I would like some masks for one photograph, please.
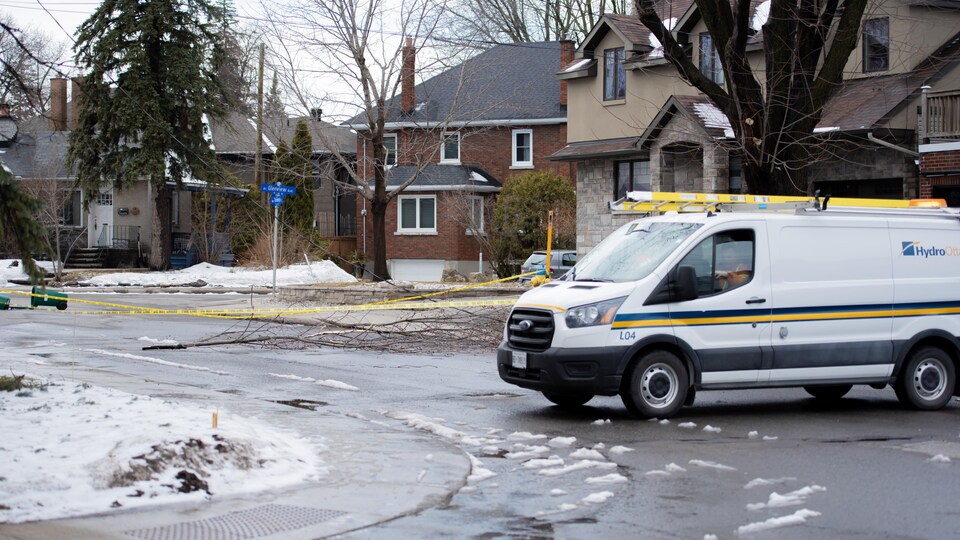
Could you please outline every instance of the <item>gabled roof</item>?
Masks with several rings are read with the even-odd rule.
[[[458,165],[429,164],[422,168],[415,166],[398,166],[390,168],[387,173],[387,190],[392,191],[410,179],[413,175],[417,175],[417,179],[411,185],[404,189],[404,193],[419,191],[443,191],[458,190],[478,192],[499,192],[503,185],[491,175],[478,166]]]
[[[386,120],[390,129],[401,127],[428,127],[441,124],[452,125],[488,125],[507,124],[511,121],[530,123],[544,122],[557,123],[566,122],[567,108],[560,104],[560,90],[555,75],[560,68],[560,42],[540,42],[497,45],[415,86],[415,110],[409,113],[401,112],[401,97],[399,93],[387,103]],[[365,115],[360,114],[344,123],[358,130],[366,130]]]
[[[652,36],[650,32],[640,21],[636,15],[614,14],[603,14],[584,39],[578,50],[580,56],[591,57],[602,39],[610,32],[614,32],[624,43],[625,50],[641,55],[645,55],[655,48],[658,43]],[[672,26],[667,22],[671,19],[678,19],[686,14],[694,4],[694,0],[661,0],[657,8],[657,12],[668,28]]]
[[[0,148],[0,163],[16,177],[34,179],[75,179],[74,169],[66,167],[66,156],[69,145],[69,132],[49,130],[49,121],[36,121],[20,124],[17,141],[5,148]]]
[[[282,138],[289,145],[292,140],[298,121],[304,119],[311,133],[314,153],[327,154],[335,150],[353,155],[356,151],[356,136],[347,129],[330,123],[315,120],[310,117],[273,117],[264,119],[263,135],[264,139],[262,153],[273,153]],[[238,112],[232,112],[219,119],[215,118],[209,121],[215,150],[219,154],[254,154],[256,150],[256,124],[255,119]]]

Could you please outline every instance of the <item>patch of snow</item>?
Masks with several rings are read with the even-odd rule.
[[[504,456],[509,459],[522,460],[539,457],[542,454],[547,452],[551,449],[546,446],[535,446],[519,445],[523,447],[520,451],[509,452]]]
[[[763,436],[762,440],[767,441],[773,441],[778,440],[778,436]]]
[[[707,461],[694,459],[689,461],[689,464],[705,468],[711,468],[719,470],[732,471],[736,471],[736,468],[710,461]]]
[[[703,540],[719,540],[717,535],[713,534],[705,534],[703,538]]]
[[[756,431],[750,431],[748,434],[748,438],[751,439],[755,439],[759,437],[759,433]]]
[[[473,181],[486,183],[487,179],[482,175],[475,171],[471,171],[471,175],[470,176]]]
[[[273,270],[238,267],[227,268],[206,263],[200,263],[184,269],[162,272],[128,272],[101,274],[80,282],[85,285],[104,287],[126,286],[149,287],[183,286],[202,282],[211,287],[230,287],[273,286]],[[305,264],[299,264],[277,269],[276,280],[278,286],[324,283],[356,283],[357,279],[344,271],[332,261],[326,260]]]
[[[176,340],[166,339],[161,340],[161,339],[152,338],[145,336],[138,338],[138,341],[141,341],[155,345],[177,345],[178,343]]]
[[[387,417],[400,421],[410,427],[435,434],[441,437],[452,440],[459,441],[465,437],[464,433],[454,429],[444,426],[436,419],[432,419],[420,414],[395,411],[387,411],[382,414]]]
[[[685,422],[678,424],[678,427],[686,429],[695,429],[697,426],[697,424],[693,422]]]
[[[592,422],[590,423],[593,425],[606,425],[611,423],[611,419],[599,419]]]
[[[739,535],[749,534],[779,528],[789,526],[798,525],[806,523],[807,519],[820,516],[820,512],[813,511],[806,509],[801,509],[793,514],[785,516],[771,518],[761,522],[757,522],[738,527],[736,533]]]
[[[666,419],[663,419],[658,422],[661,425],[668,425],[671,423],[670,420]]]
[[[809,496],[815,493],[826,491],[826,489],[818,485],[809,486],[781,495],[776,492],[769,494],[767,503],[752,503],[746,505],[747,510],[751,511],[760,510],[766,508],[777,508],[789,506],[794,506],[803,504]]]
[[[671,473],[668,472],[663,470],[650,470],[652,471],[648,471],[644,474],[647,476],[670,476]]]
[[[84,349],[85,352],[90,352],[101,355],[143,361],[150,363],[183,369],[198,371],[208,372],[220,375],[229,375],[229,373],[223,371],[215,370],[202,366],[196,366],[172,362],[156,358],[144,356],[135,355],[127,353],[118,353],[97,349]]]
[[[564,73],[574,72],[582,68],[591,62],[594,59],[588,58],[583,58],[568,67],[564,69]]]
[[[593,493],[581,499],[581,502],[587,504],[602,504],[615,495],[613,492],[607,491]]]
[[[471,473],[467,478],[467,483],[476,483],[496,476],[496,474],[488,469],[484,468],[482,462],[474,456],[468,453],[471,463]]]
[[[758,32],[762,30],[763,25],[768,21],[770,9],[770,0],[766,0],[757,6],[752,17],[750,28]]]
[[[702,431],[712,433],[720,433],[722,430],[722,428],[715,427],[708,425],[704,427]]]
[[[649,43],[653,50],[648,54],[648,58],[662,58],[664,54],[662,45],[657,37],[651,32],[649,35]],[[671,18],[663,22],[666,30],[673,30],[678,21],[678,18]]]
[[[558,506],[558,510],[561,512],[566,512],[574,510],[577,508],[577,504],[568,503],[564,503],[559,505]]]
[[[591,449],[584,448],[580,448],[569,455],[570,458],[575,459],[589,459],[593,460],[602,461],[606,458],[599,452],[595,450]]]
[[[949,463],[951,462],[951,458],[945,455],[941,454],[936,454],[938,455],[933,456],[929,461],[937,463]]]
[[[568,492],[564,490],[556,488],[555,488],[550,491],[550,495],[555,497],[559,496],[563,496],[568,494]]]
[[[576,441],[576,437],[555,437],[548,442],[549,446],[556,448],[563,448],[572,446]]]
[[[360,389],[349,384],[334,380],[318,380],[311,377],[302,377],[290,374],[267,373],[271,376],[284,379],[315,383],[316,384],[333,388],[353,391],[357,391]]]
[[[541,458],[531,459],[523,463],[522,467],[533,469],[552,467],[558,467],[564,465],[564,459],[555,455],[548,458]]]
[[[618,445],[613,447],[608,451],[612,454],[618,455],[623,453],[635,451],[633,448],[625,447],[627,446]]]
[[[547,438],[547,436],[542,434],[533,434],[529,432],[513,432],[506,437],[507,440],[512,441],[521,441],[542,440]]]
[[[616,463],[606,462],[602,462],[590,460],[582,460],[572,464],[557,468],[547,468],[539,470],[538,474],[549,476],[557,476],[569,473],[575,471],[593,468],[606,469],[613,469],[617,467]]]
[[[703,120],[705,128],[724,129],[724,136],[731,139],[735,136],[728,119],[713,103],[695,103],[693,106],[695,114]]]
[[[17,259],[0,259],[0,285],[4,285],[14,280],[20,281],[30,279],[23,271],[23,266],[21,261]],[[47,272],[53,272],[54,269],[52,261],[35,261],[38,267]]]
[[[817,127],[813,129],[813,133],[823,133],[840,131],[840,127]]]
[[[604,476],[594,477],[589,477],[584,481],[589,484],[608,484],[623,483],[628,482],[628,478],[624,476],[617,473],[612,473]]]
[[[672,462],[665,466],[665,470],[668,472],[686,472],[686,469],[684,467],[680,466],[675,463]]]
[[[774,485],[782,484],[798,480],[794,477],[782,477],[780,478],[772,479],[756,478],[747,483],[744,487],[744,489],[751,489],[755,487],[767,486]]]
[[[319,458],[323,445],[253,419],[232,415],[226,410],[219,410],[218,428],[212,428],[212,410],[80,383],[51,383],[27,377],[35,387],[22,393],[0,392],[0,401],[5,431],[17,434],[16,444],[3,444],[4,480],[0,485],[0,499],[6,507],[2,520],[9,523],[52,519],[172,503],[195,503],[239,494],[278,489],[325,476],[328,470]],[[185,493],[178,491],[185,482],[176,477],[183,471],[206,483],[207,488]]]

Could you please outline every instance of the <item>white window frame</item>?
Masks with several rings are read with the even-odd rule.
[[[533,168],[533,129],[518,129],[512,131],[511,158],[513,168]],[[527,147],[529,152],[529,160],[525,161],[517,161],[517,151],[519,147],[518,142],[518,136],[526,134],[529,138],[529,146]]]
[[[480,196],[468,196],[468,203],[470,215],[469,216],[470,220],[473,221],[477,213],[477,209],[479,208],[479,223],[478,223],[475,231],[468,227],[465,232],[468,234],[473,234],[476,232],[485,233],[484,198]]]
[[[419,195],[417,196],[399,196],[397,199],[397,229],[396,234],[437,234],[437,217],[438,212],[437,205],[437,197],[434,195]],[[405,228],[402,226],[403,220],[403,200],[413,199],[417,201],[416,206],[416,212],[415,221],[418,227],[410,228]],[[431,228],[420,227],[421,221],[421,207],[420,200],[429,199],[433,201],[433,220],[434,226]]]
[[[460,133],[456,131],[444,131],[441,136],[440,159],[440,163],[449,164],[460,164],[461,146],[460,144],[461,140]],[[455,137],[457,145],[457,157],[448,157],[446,154],[446,149],[448,138],[453,138]]]
[[[398,137],[395,133],[383,134],[384,146],[386,153],[384,161],[385,167],[389,168],[394,166],[397,164],[398,144]],[[388,138],[393,140],[393,150],[391,151],[389,146],[386,143]],[[390,159],[392,155],[393,160],[392,164]]]

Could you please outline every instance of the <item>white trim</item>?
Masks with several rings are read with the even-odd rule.
[[[441,135],[440,164],[456,165],[460,165],[461,147],[461,143],[462,139],[459,131],[443,131]],[[455,135],[456,141],[456,158],[448,158],[446,155],[446,150],[448,138],[452,139]]]
[[[383,138],[385,143],[387,138],[392,138],[394,142],[394,147],[393,154],[394,162],[393,164],[385,163],[385,167],[389,168],[395,166],[398,161],[398,151],[399,139],[397,133],[384,133]],[[389,157],[389,151],[386,147],[386,145],[384,145],[387,155],[384,157]]]
[[[761,380],[773,382],[843,379],[846,378],[875,378],[888,377],[892,374],[893,364],[876,364],[874,365],[861,365],[802,368],[774,369],[761,371]],[[768,374],[769,380],[763,376]]]
[[[513,126],[567,124],[567,117],[556,117],[558,118],[523,119],[483,120],[477,121],[453,121],[449,122],[437,121],[413,122],[390,122],[384,124],[384,130],[394,130],[408,128],[418,128],[429,129],[439,127],[451,128]],[[359,131],[369,131],[371,127],[367,124],[343,124],[343,126]]]
[[[438,216],[437,197],[434,195],[423,195],[419,196],[397,196],[397,230],[394,232],[399,235],[436,235],[438,232],[437,222]],[[418,227],[410,228],[402,228],[403,219],[402,202],[408,199],[417,200],[415,207],[416,208],[415,221]],[[420,227],[421,219],[420,213],[421,209],[420,200],[429,199],[433,201],[433,220],[434,226],[431,228],[426,228]]]
[[[960,150],[960,141],[956,142],[923,144],[919,145],[919,153],[935,152],[954,151]]]
[[[754,383],[758,380],[759,370],[743,370],[741,371],[707,372],[702,373],[701,378],[701,383],[705,385],[712,384],[745,383]]]
[[[531,168],[534,166],[533,161],[533,154],[534,148],[533,133],[533,129],[513,129],[511,136],[511,168],[527,167]],[[518,145],[517,144],[517,136],[521,134],[525,134],[529,136],[529,161],[517,161],[516,157]]]
[[[485,206],[485,197],[473,195],[466,198],[470,201],[471,220],[473,217],[473,205],[475,201],[479,205],[480,221],[478,231],[480,235],[484,235],[485,231],[485,218],[484,214]],[[469,226],[465,231],[468,235],[473,233]]]

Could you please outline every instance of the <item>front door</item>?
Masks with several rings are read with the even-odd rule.
[[[772,294],[765,222],[761,221],[731,224],[702,241],[683,258],[678,265],[694,267],[698,281],[698,299],[669,304],[670,315],[676,337],[696,351],[703,387],[756,383],[762,370],[767,369],[772,361],[769,349]]]
[[[88,241],[87,245],[91,247],[112,247],[112,242],[113,206],[113,193],[112,189],[108,189],[97,194],[95,199],[91,204],[89,217],[88,236]]]

